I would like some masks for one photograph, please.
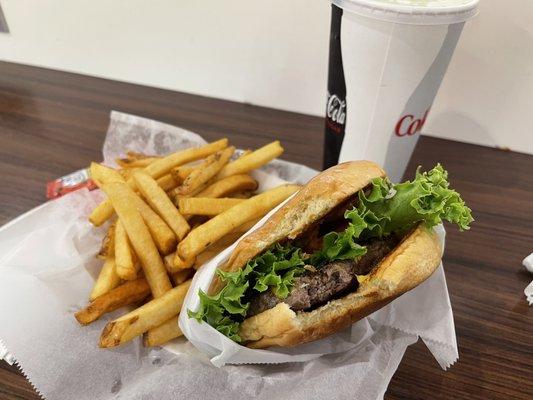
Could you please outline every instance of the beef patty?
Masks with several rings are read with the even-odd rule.
[[[375,239],[364,244],[367,248],[366,254],[356,260],[345,260],[328,263],[316,269],[310,266],[305,274],[295,278],[293,286],[287,298],[279,299],[269,290],[252,298],[246,317],[253,316],[273,307],[280,302],[286,303],[295,311],[308,311],[350,292],[356,290],[358,286],[357,275],[366,275],[398,244],[399,239],[391,235],[387,238]]]

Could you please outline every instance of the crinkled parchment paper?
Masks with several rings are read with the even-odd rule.
[[[223,343],[231,352],[222,353],[214,346],[204,355],[182,337],[164,348],[144,349],[139,339],[117,349],[101,350],[96,346],[104,324],[124,311],[117,311],[86,327],[79,327],[72,314],[84,305],[100,264],[94,257],[106,227],[94,229],[87,221],[87,216],[102,197],[98,191],[81,190],[38,207],[0,228],[0,356],[15,360],[38,391],[48,400],[153,399],[247,399],[253,396],[260,399],[354,398],[363,399],[381,398],[407,347],[421,337],[443,369],[457,360],[457,350],[452,314],[442,266],[426,282],[382,309],[330,339],[289,350],[266,350],[284,361],[309,360],[278,364],[213,366],[209,357],[215,357],[214,362],[220,365],[226,362],[251,362],[248,357],[232,350],[233,343]],[[173,126],[113,111],[104,147],[104,158],[109,164],[126,149],[161,154],[184,147],[205,143],[198,135]],[[304,183],[317,172],[295,164],[277,161],[257,173],[262,189],[286,180]],[[210,272],[227,253],[202,268],[195,280],[195,287],[202,285]],[[204,338],[200,336],[194,343],[199,346]],[[190,292],[187,301],[193,301]]]

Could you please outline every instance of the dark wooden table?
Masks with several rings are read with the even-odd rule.
[[[454,228],[448,231],[445,265],[456,325],[460,357],[459,362],[446,372],[442,371],[421,342],[409,348],[387,391],[386,399],[533,399],[533,307],[528,307],[522,291],[532,278],[521,266],[521,260],[533,250],[533,156],[422,136],[410,163],[408,177],[412,175],[417,164],[430,167],[440,160],[449,171],[454,185],[473,209],[476,220],[470,232],[461,235]],[[244,148],[261,146],[274,138],[281,139],[286,149],[283,158],[317,168],[321,167],[323,122],[320,118],[61,72],[0,62],[0,225],[45,201],[45,183],[101,159],[101,149],[111,110],[119,110],[159,120],[195,131],[210,141],[225,135],[236,145]],[[35,399],[40,398],[16,368],[0,362],[0,399]]]

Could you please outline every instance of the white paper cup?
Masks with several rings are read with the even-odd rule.
[[[324,161],[325,168],[340,162],[357,159],[373,160],[383,166],[393,181],[400,180],[421,132],[462,30],[464,22],[476,14],[478,0],[445,0],[437,1],[333,0],[330,51]]]

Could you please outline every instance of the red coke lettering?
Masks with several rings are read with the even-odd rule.
[[[411,114],[408,114],[400,118],[396,124],[394,132],[398,137],[411,136],[421,131],[425,123],[428,114],[430,109],[428,108],[423,115],[422,118],[415,118],[415,116]]]

